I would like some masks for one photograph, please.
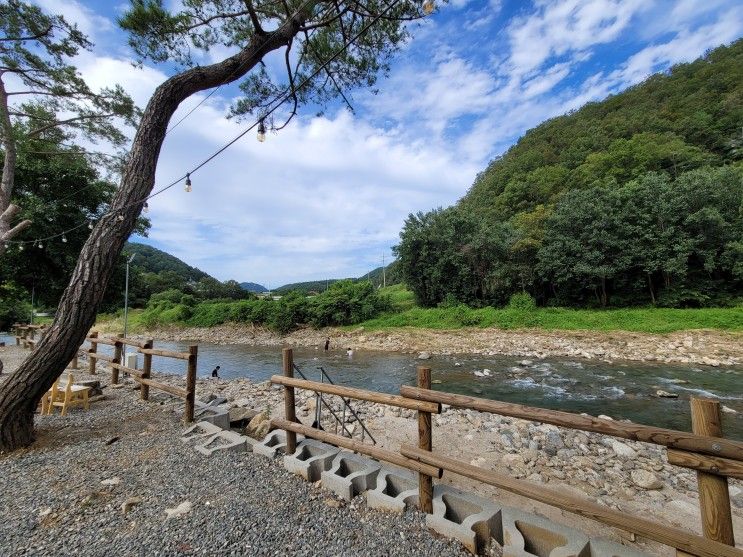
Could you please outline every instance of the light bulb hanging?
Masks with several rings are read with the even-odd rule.
[[[434,0],[424,0],[423,5],[422,3],[422,8],[425,15],[430,15],[435,9],[435,4]]]
[[[88,229],[93,230],[94,227],[93,222],[91,219],[88,224]]]
[[[65,234],[63,234],[61,240],[63,243],[67,243],[67,238]]]
[[[23,244],[19,244],[19,251],[23,251],[24,250],[24,246]]]
[[[260,142],[264,142],[266,138],[266,129],[263,118],[261,118],[257,129],[257,140]]]
[[[145,202],[143,206],[143,213],[148,213],[149,211],[149,207],[147,202]]]
[[[43,247],[43,243],[40,241],[39,240],[38,247],[40,249],[44,248]]]
[[[185,181],[185,189],[184,187],[185,192],[191,192],[192,190],[192,183],[190,177],[190,173],[187,173]]]

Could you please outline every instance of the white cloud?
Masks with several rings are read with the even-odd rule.
[[[92,40],[96,40],[97,37],[114,29],[114,23],[109,19],[98,14],[86,6],[75,0],[35,0],[35,3],[42,7],[46,12],[53,14],[60,14],[70,23],[76,24],[80,30]]]

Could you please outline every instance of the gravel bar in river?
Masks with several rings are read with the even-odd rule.
[[[105,388],[106,400],[93,403],[88,413],[76,408],[66,416],[36,417],[38,441],[31,448],[0,456],[0,555],[252,555],[469,555],[458,543],[433,536],[425,527],[424,516],[413,509],[400,516],[368,509],[361,497],[348,504],[334,498],[332,494],[285,471],[278,463],[251,453],[202,456],[180,442],[182,403],[175,406],[171,399],[150,397],[163,403],[139,401],[138,394],[128,387],[121,389]],[[188,508],[190,503],[190,510],[168,519],[166,509]]]

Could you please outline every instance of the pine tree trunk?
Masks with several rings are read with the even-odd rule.
[[[53,322],[36,348],[13,375],[0,388],[0,451],[10,451],[31,444],[34,440],[33,413],[41,397],[62,373],[77,351],[95,320],[97,312],[123,246],[133,230],[145,199],[153,190],[158,157],[170,119],[181,102],[196,92],[236,80],[251,70],[267,53],[284,45],[297,33],[302,21],[295,19],[286,22],[275,31],[258,37],[241,52],[219,63],[187,70],[168,79],[156,89],[143,114],[122,176],[121,185],[111,204],[111,211],[98,222],[82,249],[68,286],[62,296]],[[118,215],[123,215],[124,221],[118,221]]]

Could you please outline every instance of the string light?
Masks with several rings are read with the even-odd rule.
[[[269,105],[272,105],[258,122],[250,126],[224,145],[219,149],[193,168],[191,172],[198,170],[213,160],[250,131],[257,126],[259,142],[265,141],[266,129],[264,119],[280,107],[292,94],[293,89],[300,89],[314,78],[339,56],[374,24],[395,6],[399,0],[393,0],[390,4],[385,6],[381,13],[377,15],[322,64],[310,75],[306,77],[302,83],[292,89],[288,88],[276,97]],[[179,178],[144,198],[124,206],[122,209],[135,205],[164,192],[177,184],[183,178]],[[434,0],[424,0],[424,11],[429,10],[425,13],[431,13],[435,8]],[[185,175],[185,192],[192,192],[192,184],[190,178],[190,171]],[[57,234],[46,238],[47,240],[62,236],[66,232],[70,232],[86,225],[82,224]],[[93,230],[95,222],[91,218],[88,222],[88,229]],[[12,241],[19,244],[19,250],[23,250],[23,244],[32,242]],[[34,246],[38,241],[38,248],[44,247],[40,240],[34,240]],[[107,213],[101,218],[105,218],[113,214]],[[119,216],[119,220],[123,220],[123,216]]]
[[[65,234],[63,234],[61,239],[62,243],[67,243],[67,238]]]
[[[423,11],[425,15],[430,15],[435,9],[435,4],[434,0],[425,0],[422,5]]]
[[[143,208],[143,213],[148,213],[149,211],[149,207],[147,202],[145,202]]]
[[[44,248],[43,247],[43,244],[40,240],[37,247],[40,249]]]

